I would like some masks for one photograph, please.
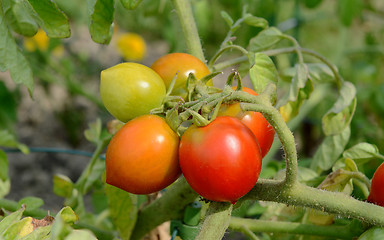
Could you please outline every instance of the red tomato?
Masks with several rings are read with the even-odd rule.
[[[257,140],[248,127],[247,127],[239,120],[232,117],[225,116],[218,117],[208,125],[203,127],[197,127],[193,125],[186,130],[181,139],[179,149],[179,159],[182,172],[190,186],[200,195],[209,200],[223,202],[230,202],[234,203],[241,197],[250,191],[257,181],[261,170],[262,159],[260,149]]]
[[[152,64],[151,68],[160,75],[164,82],[168,90],[168,88],[172,80],[175,76],[177,74],[176,82],[171,95],[177,95],[183,97],[185,100],[188,94],[186,86],[187,79],[190,73],[193,73],[198,80],[205,76],[209,74],[210,72],[206,65],[200,60],[192,55],[185,53],[173,53],[162,56],[158,59]],[[213,85],[211,81],[208,81],[209,85]]]
[[[261,113],[252,111],[244,112],[242,111],[239,102],[234,104],[223,104],[220,109],[218,116],[231,116],[235,117],[239,119],[249,128],[250,128],[253,133],[256,137],[259,143],[263,157],[268,153],[272,144],[274,140],[275,132],[273,128],[263,116]],[[253,95],[258,95],[256,92],[249,88],[243,86],[243,91],[247,92]]]
[[[181,173],[178,161],[178,153],[179,137],[169,126],[163,118],[155,115],[143,115],[128,122],[113,136],[107,148],[106,157],[106,182],[111,185],[115,186],[128,192],[136,194],[149,194],[163,189],[175,181]]]
[[[384,207],[384,163],[382,163],[377,169],[374,174],[371,183],[371,188],[370,193],[367,200],[370,202],[381,206]]]

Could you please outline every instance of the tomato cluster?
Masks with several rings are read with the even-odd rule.
[[[133,194],[148,194],[162,190],[171,184],[182,174],[192,188],[203,197],[209,200],[234,203],[241,197],[250,191],[257,182],[261,169],[262,159],[269,150],[274,138],[274,130],[264,118],[261,113],[253,112],[242,112],[239,103],[224,104],[220,106],[219,115],[204,126],[190,125],[183,133],[168,124],[170,120],[168,115],[164,118],[165,114],[154,115],[149,113],[152,109],[164,106],[168,93],[184,98],[189,94],[186,85],[189,74],[193,73],[198,80],[210,73],[204,63],[189,54],[179,53],[173,53],[162,57],[153,63],[152,68],[136,63],[122,63],[101,72],[100,93],[104,104],[113,116],[126,123],[118,130],[109,143],[106,154],[106,182]],[[257,95],[253,90],[244,87],[244,91]],[[175,81],[174,88],[169,90],[171,81]],[[208,80],[207,85],[212,84]]]

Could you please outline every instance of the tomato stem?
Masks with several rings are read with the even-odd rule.
[[[191,5],[189,0],[172,0],[173,4],[177,14],[183,33],[185,41],[187,46],[188,52],[198,58],[205,63],[205,59],[196,24],[193,14]]]

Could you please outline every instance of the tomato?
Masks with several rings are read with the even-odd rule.
[[[384,163],[382,163],[377,169],[374,174],[371,182],[371,186],[370,193],[367,200],[370,202],[381,206],[384,207]]]
[[[273,128],[263,116],[261,113],[257,112],[250,111],[244,112],[242,111],[239,102],[234,104],[223,104],[220,109],[218,116],[232,116],[237,118],[241,120],[253,133],[256,137],[259,143],[263,157],[268,153],[272,144],[274,140],[275,132]],[[243,86],[243,91],[247,92],[253,95],[257,95],[257,93],[251,89]]]
[[[166,94],[166,88],[160,76],[150,68],[138,63],[126,62],[114,66],[101,72],[100,91],[101,98],[103,103],[109,112],[116,118],[123,122],[126,122],[134,118],[148,113],[155,108],[160,107]]]
[[[155,115],[145,115],[134,119],[125,124],[112,138],[107,148],[106,155],[106,182],[111,185],[115,186],[128,192],[136,194],[149,194],[161,190],[171,184],[179,177],[181,173],[178,161],[178,155],[179,137],[168,125],[164,119]]]
[[[177,74],[176,82],[172,92],[172,95],[182,96],[185,100],[188,94],[186,86],[187,79],[190,73],[193,73],[198,80],[205,76],[209,74],[210,72],[206,65],[202,61],[195,57],[189,54],[185,53],[173,53],[162,56],[158,59],[152,64],[151,68],[159,74],[163,80],[168,90],[170,84],[172,80],[175,76]],[[208,83],[208,85],[212,85],[211,79]]]
[[[244,125],[241,121],[233,117],[223,116],[217,118],[209,124],[203,127],[198,127],[193,125],[186,130],[181,138],[179,149],[179,161],[182,172],[190,186],[200,195],[209,200],[223,202],[230,202],[234,203],[241,197],[250,191],[257,181],[261,170],[262,159],[260,149],[257,140],[249,128]]]

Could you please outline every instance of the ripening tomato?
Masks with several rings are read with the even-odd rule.
[[[260,112],[256,112],[250,111],[244,112],[242,111],[239,102],[234,104],[223,104],[220,109],[218,116],[232,116],[237,118],[241,120],[253,133],[256,137],[259,143],[263,157],[268,153],[272,144],[274,140],[275,132],[273,128],[263,116]],[[243,86],[243,91],[247,92],[253,95],[257,95],[257,93],[251,89]]]
[[[147,114],[154,108],[160,107],[166,94],[166,89],[162,79],[157,73],[148,67],[141,64],[130,62],[126,62],[114,66],[101,72],[100,91],[101,98],[103,103],[107,109],[114,117],[123,122],[126,122],[136,117]]]
[[[367,200],[370,202],[381,206],[384,207],[384,163],[382,163],[377,169],[374,174],[371,182],[371,186],[370,193]]]
[[[172,53],[163,56],[158,59],[152,64],[151,68],[159,74],[163,80],[168,90],[168,88],[172,80],[175,76],[177,74],[176,82],[172,92],[172,95],[182,96],[185,100],[188,94],[186,86],[187,79],[190,73],[193,73],[198,80],[205,76],[209,74],[210,72],[206,65],[200,60],[192,55],[185,53]],[[208,85],[212,85],[211,79],[208,83]]]
[[[250,191],[257,181],[261,170],[262,159],[260,149],[257,140],[249,128],[236,118],[227,116],[218,117],[209,124],[203,127],[198,127],[193,125],[186,130],[182,136],[179,148],[179,161],[182,172],[190,186],[200,195],[209,200],[223,202],[230,202],[234,203],[241,197]]]
[[[111,185],[115,186],[128,192],[136,194],[149,194],[161,190],[171,184],[179,177],[181,173],[178,161],[178,155],[179,137],[169,126],[163,118],[155,115],[145,115],[134,119],[125,124],[112,138],[107,148],[106,155],[106,182]]]

